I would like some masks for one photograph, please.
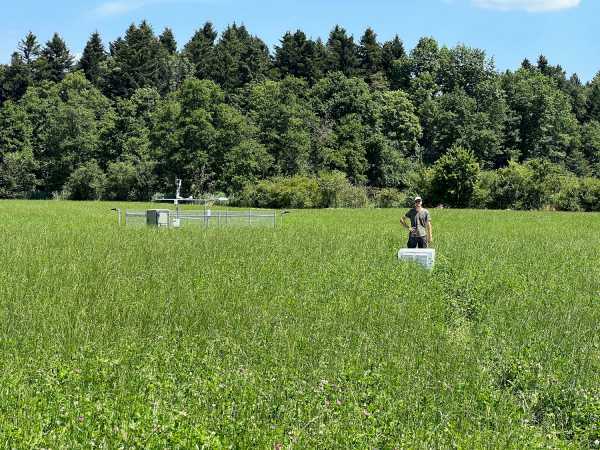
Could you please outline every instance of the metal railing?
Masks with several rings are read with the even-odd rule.
[[[176,228],[187,226],[217,227],[226,226],[267,226],[276,227],[278,222],[277,217],[277,211],[273,210],[207,210],[199,210],[168,211],[168,228]],[[137,226],[146,225],[147,221],[147,215],[146,211],[125,210],[125,224],[128,226]]]
[[[145,211],[139,211],[125,210],[125,226],[145,226],[147,222],[147,215]]]

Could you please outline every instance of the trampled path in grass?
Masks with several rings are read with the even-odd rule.
[[[10,448],[231,447],[362,448],[450,448],[598,447],[600,435],[600,215],[538,212],[431,210],[438,261],[432,273],[394,259],[407,238],[398,223],[404,210],[346,210],[292,211],[277,228],[215,228],[187,227],[177,230],[118,227],[112,208],[126,204],[2,201],[0,213],[0,446]]]

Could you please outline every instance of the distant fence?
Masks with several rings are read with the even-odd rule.
[[[202,211],[180,211],[164,210],[164,221],[160,222],[158,226],[173,228],[177,228],[185,226],[208,227],[237,226],[264,226],[277,227],[277,211],[251,210],[244,211],[238,210],[207,210]],[[147,225],[147,212],[143,211],[125,210],[125,224],[129,226],[142,226]]]

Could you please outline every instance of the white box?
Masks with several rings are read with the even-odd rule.
[[[400,260],[417,262],[429,270],[432,270],[435,262],[435,249],[430,248],[424,249],[417,249],[419,248],[412,249],[404,248],[399,250],[398,255],[398,259]]]

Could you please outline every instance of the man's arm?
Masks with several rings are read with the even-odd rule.
[[[400,221],[401,223],[407,230],[412,231],[411,223],[406,216],[403,216]]]
[[[407,219],[404,215],[400,220],[400,222],[405,228],[410,229],[410,227],[408,223],[407,224]]]

